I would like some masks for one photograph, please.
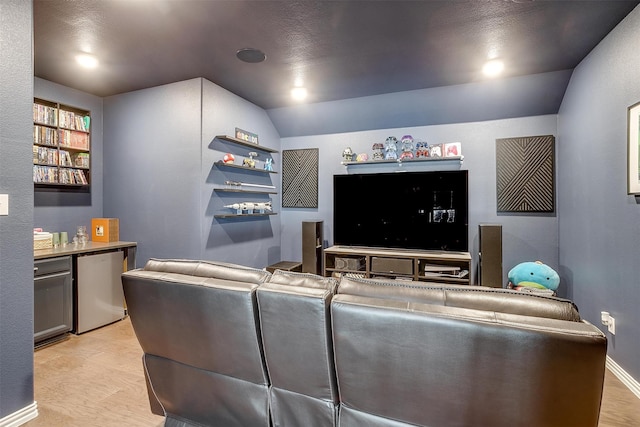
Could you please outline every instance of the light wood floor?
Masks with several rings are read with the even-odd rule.
[[[85,427],[89,426],[106,427],[157,427],[163,425],[163,418],[150,413],[141,362],[142,353],[128,319],[78,336],[72,335],[68,340],[35,351],[35,398],[40,416],[24,425],[30,427]],[[640,426],[640,400],[611,373],[607,371],[599,427],[623,427]]]

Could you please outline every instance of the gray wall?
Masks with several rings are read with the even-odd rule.
[[[98,97],[35,77],[34,82],[34,97],[64,104],[91,111],[91,193],[84,193],[73,191],[47,191],[39,188],[35,190],[34,201],[34,223],[36,227],[41,227],[47,231],[68,232],[70,240],[75,234],[78,226],[83,225],[90,229],[92,217],[103,217],[103,99]]]
[[[104,216],[120,218],[120,239],[138,241],[137,261],[140,267],[150,258],[185,258],[218,260],[262,267],[280,259],[279,216],[258,220],[219,220],[212,217],[215,213],[229,212],[222,208],[222,199],[212,190],[227,173],[212,165],[230,148],[213,141],[216,135],[233,135],[236,126],[258,134],[262,145],[278,149],[279,136],[263,110],[208,81],[199,78],[109,97],[104,99],[104,207]],[[258,183],[264,176],[250,177],[237,176],[237,180]],[[279,206],[279,196],[275,197],[273,206]],[[273,182],[280,184],[277,175]]]
[[[640,207],[633,196],[626,195],[627,129],[627,108],[640,100],[640,57],[637,52],[640,38],[640,8],[636,8],[605,38],[575,70],[559,112],[559,213],[560,271],[561,277],[571,290],[570,295],[577,303],[583,316],[600,327],[600,311],[609,311],[616,320],[616,335],[610,337],[608,353],[622,368],[636,379],[640,379],[640,335],[637,328],[640,323],[640,269],[638,259],[640,252]]]
[[[333,199],[333,174],[388,172],[399,170],[432,170],[465,169],[469,170],[469,249],[474,257],[474,267],[477,262],[478,238],[478,223],[498,223],[503,225],[503,271],[506,284],[506,274],[511,267],[523,261],[542,260],[553,268],[558,267],[557,217],[553,215],[497,215],[496,210],[496,183],[495,142],[497,138],[556,134],[556,115],[543,116],[480,122],[369,131],[317,136],[284,138],[282,142],[282,149],[319,148],[319,209],[283,209],[282,228],[283,254],[283,259],[301,260],[301,221],[320,219],[324,221],[324,238],[332,245],[333,223],[332,213]],[[408,133],[417,139],[431,143],[461,142],[464,161],[462,165],[457,162],[433,162],[398,166],[386,164],[377,165],[371,164],[346,167],[340,164],[342,150],[349,145],[357,153],[367,152],[371,156],[373,142],[383,142],[389,135],[399,138]],[[363,208],[363,215],[376,211],[374,200],[371,206]],[[348,116],[353,112],[343,109],[342,115]],[[367,98],[360,98],[363,104],[367,103]]]
[[[247,172],[226,168],[218,168],[213,164],[221,159],[228,150],[236,156],[236,164],[240,164],[250,150],[227,144],[213,138],[217,135],[226,135],[233,136],[237,127],[259,135],[259,145],[279,150],[280,146],[280,138],[269,118],[264,110],[212,83],[203,79],[202,142],[201,210],[202,232],[202,249],[201,258],[239,263],[261,268],[280,261],[280,248],[281,242],[280,231],[281,217],[280,200],[281,165],[279,152],[270,155],[274,160],[274,169],[279,174],[266,174],[258,172]],[[235,202],[250,201],[265,201],[269,198],[249,194],[242,196],[217,193],[212,190],[216,187],[221,187],[225,179],[265,185],[276,185],[278,194],[270,196],[276,215],[251,219],[219,219],[212,216],[231,212],[222,206]],[[258,150],[257,167],[262,167],[267,154]]]
[[[1,419],[34,403],[33,374],[33,214],[32,153],[31,147],[33,130],[32,113],[33,81],[32,52],[32,3],[20,0],[0,0],[0,193],[9,195],[9,216],[0,216],[0,417]]]
[[[120,239],[138,242],[137,260],[140,267],[149,258],[199,258],[201,233],[200,204],[200,179],[201,157],[200,143],[201,121],[201,78],[181,82],[104,98],[104,162],[105,166],[104,183],[104,216],[120,218]]]

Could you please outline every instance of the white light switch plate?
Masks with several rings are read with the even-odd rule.
[[[0,194],[0,215],[8,215],[9,211],[9,201],[8,194]]]

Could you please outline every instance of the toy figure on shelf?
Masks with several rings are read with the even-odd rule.
[[[454,143],[448,143],[444,144],[444,156],[446,157],[450,157],[461,156],[461,143],[457,142],[452,142]]]
[[[246,166],[251,168],[255,168],[255,161],[253,158],[253,157],[257,157],[259,155],[255,152],[248,152],[249,158],[243,160],[243,166]]]
[[[266,211],[272,211],[272,201],[266,202],[245,202],[235,203],[228,205],[226,205],[223,207],[231,209],[237,212],[237,214],[241,214],[245,210],[248,214],[255,213],[263,213]]]
[[[416,143],[416,158],[426,157],[430,157],[429,148],[428,143],[425,143],[420,142]]]
[[[235,157],[230,153],[226,153],[223,157],[223,163],[226,164],[233,164],[235,161]]]
[[[376,143],[372,145],[373,153],[373,160],[383,160],[384,158],[384,145],[381,143]]]
[[[429,153],[430,157],[442,157],[442,146],[441,144],[437,144],[435,145],[431,145],[429,148]]]
[[[394,160],[398,158],[397,155],[397,140],[395,137],[391,136],[386,139],[385,144],[385,159],[390,160]]]
[[[273,159],[271,158],[265,159],[264,170],[269,171],[273,171]]]
[[[413,152],[414,146],[413,139],[411,135],[406,135],[402,137],[401,142],[402,154],[401,152],[400,158],[401,160],[408,159],[412,159],[414,156]]]
[[[357,155],[356,160],[358,162],[363,162],[368,161],[368,154],[366,153],[361,153]]]
[[[354,154],[353,150],[350,147],[346,147],[342,153],[343,161],[348,162],[354,161],[353,160]]]

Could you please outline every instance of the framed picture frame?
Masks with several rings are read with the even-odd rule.
[[[636,195],[640,194],[640,102],[628,107],[628,130],[627,128],[628,142],[628,194],[632,194]]]

